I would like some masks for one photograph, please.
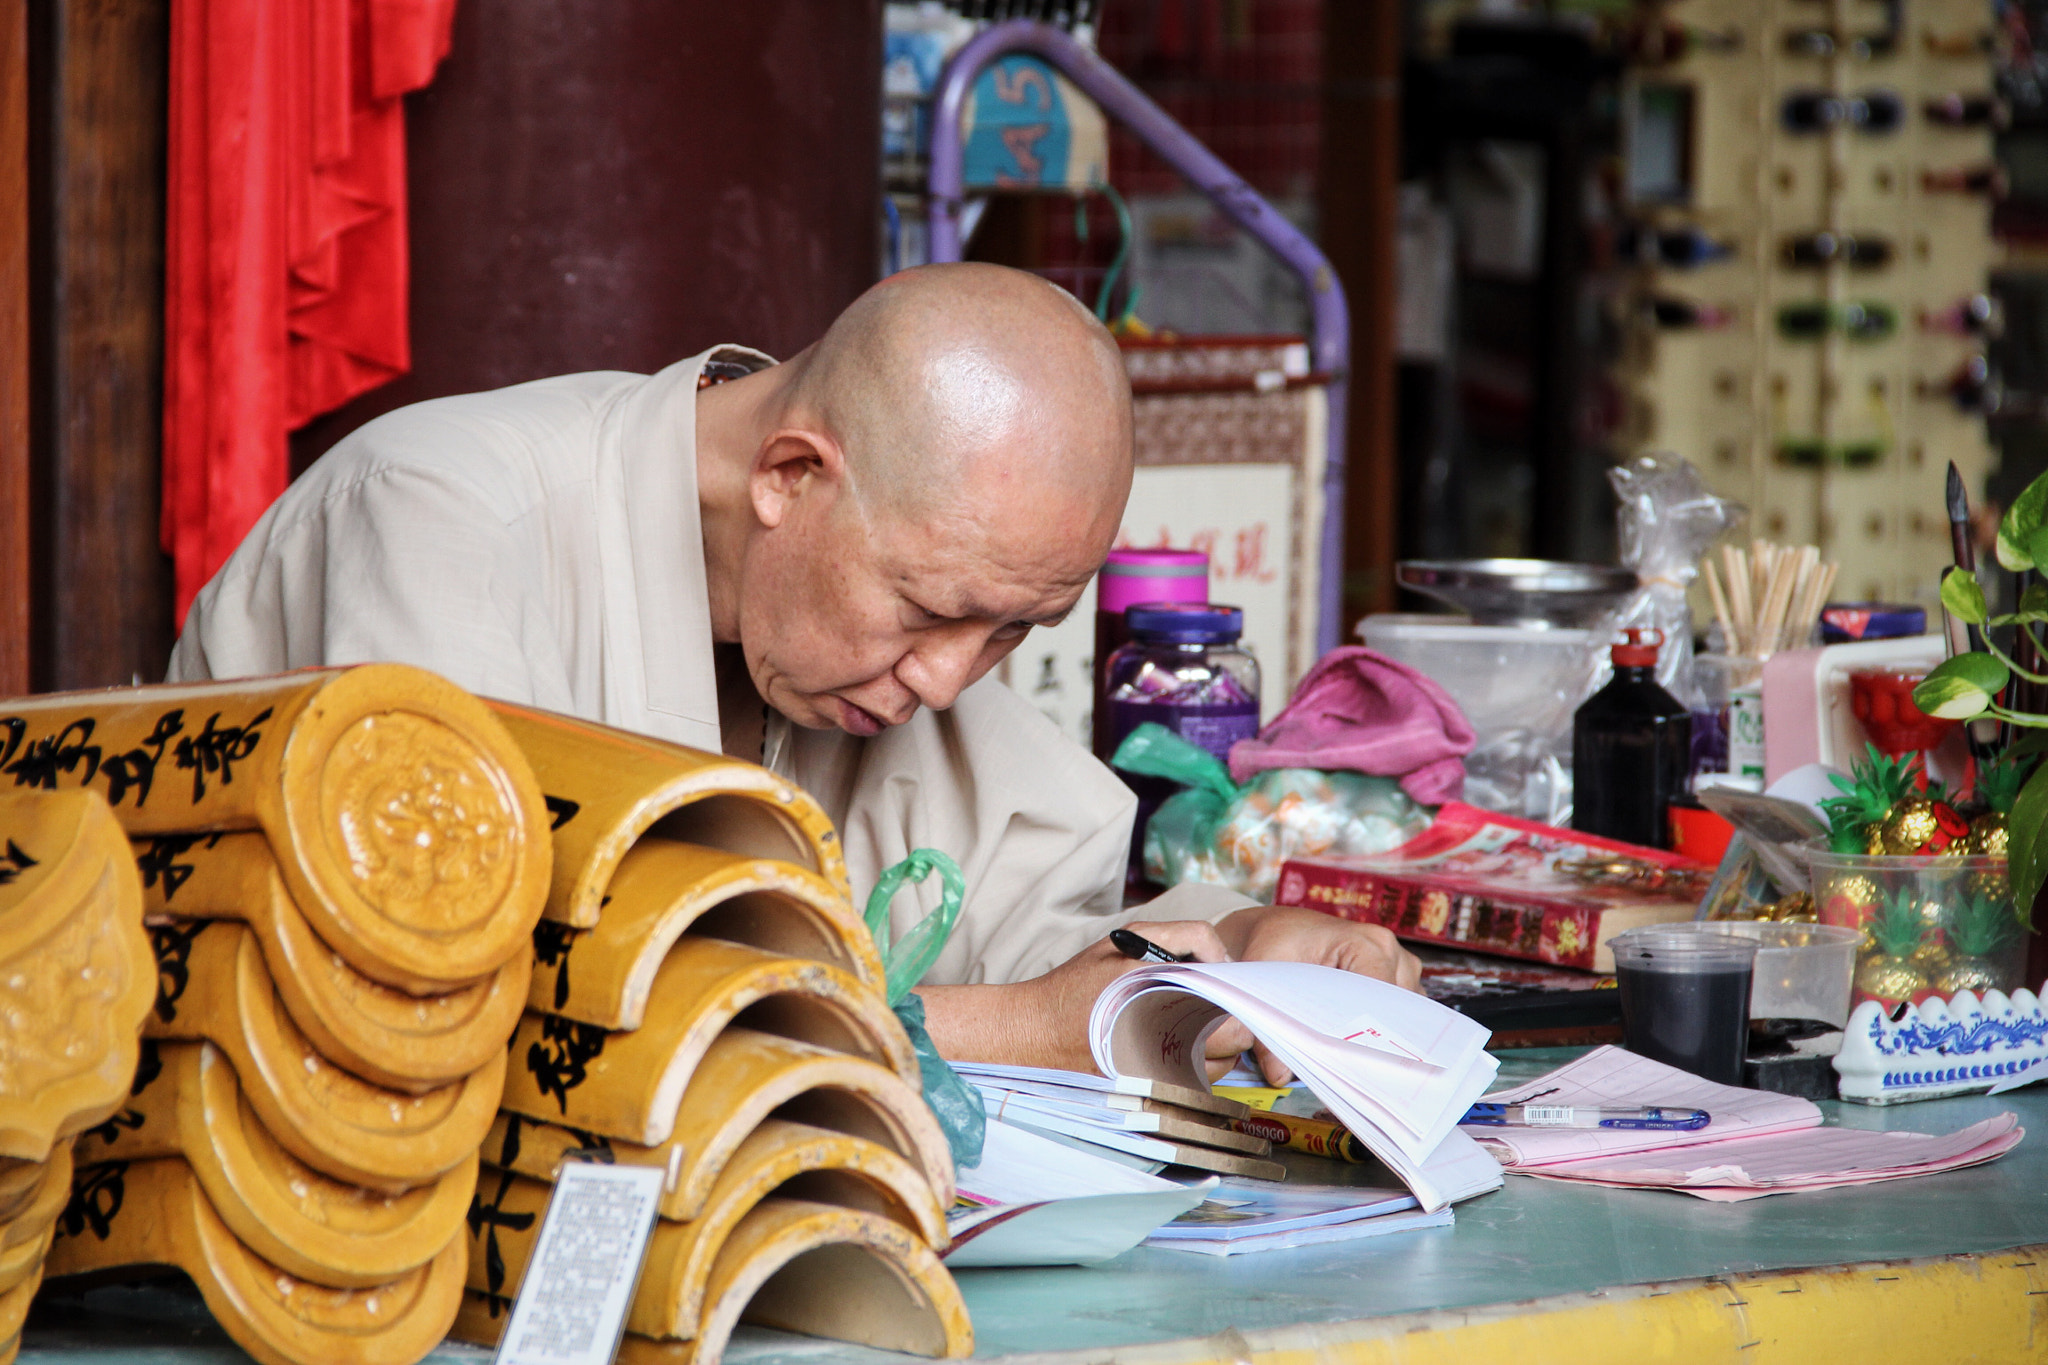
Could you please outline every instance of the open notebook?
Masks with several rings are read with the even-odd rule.
[[[1113,1083],[1144,1080],[1207,1090],[1202,1040],[1229,1015],[1241,1021],[1312,1089],[1353,1134],[1404,1181],[1425,1211],[1501,1186],[1500,1166],[1455,1125],[1492,1080],[1498,1064],[1483,1051],[1489,1032],[1475,1022],[1421,995],[1334,968],[1279,962],[1153,964],[1124,974],[1099,996],[1090,1021],[1091,1048],[1097,1065]]]

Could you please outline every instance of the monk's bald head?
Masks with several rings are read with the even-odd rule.
[[[796,724],[871,736],[925,708],[945,709],[1038,627],[1054,625],[1075,608],[1117,533],[1131,484],[1132,438],[1129,390],[1113,338],[1068,294],[1029,274],[988,265],[948,264],[902,272],[858,298],[819,342],[787,363],[699,395],[697,464],[707,577],[715,637],[739,642],[757,693]]]
[[[965,263],[924,266],[891,276],[859,297],[797,362],[802,370],[790,398],[836,437],[845,451],[851,492],[868,517],[925,514],[970,496],[1064,496],[1119,516],[1129,489],[1132,451],[1129,389],[1116,345],[1106,330],[1071,294],[1035,276],[1000,266]]]

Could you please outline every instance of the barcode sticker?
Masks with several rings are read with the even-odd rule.
[[[1574,1107],[1550,1105],[1540,1106],[1530,1105],[1523,1108],[1523,1122],[1530,1126],[1550,1125],[1555,1126],[1569,1126],[1574,1123]]]

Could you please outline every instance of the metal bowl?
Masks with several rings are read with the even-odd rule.
[[[1633,570],[1610,566],[1528,559],[1497,558],[1447,561],[1410,560],[1397,563],[1397,581],[1404,587],[1447,603],[1469,614],[1476,624],[1525,627],[1580,627],[1594,624],[1601,613],[1621,603],[1639,584]]]

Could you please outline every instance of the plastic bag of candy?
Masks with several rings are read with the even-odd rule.
[[[1111,763],[1122,770],[1181,782],[1186,789],[1168,798],[1153,815],[1143,835],[1145,875],[1162,885],[1196,882],[1225,886],[1263,902],[1271,898],[1283,863],[1296,856],[1384,853],[1424,831],[1434,812],[1410,799],[1393,778],[1298,768],[1265,770],[1240,787],[1217,758],[1158,724],[1139,725],[1119,747]]]

